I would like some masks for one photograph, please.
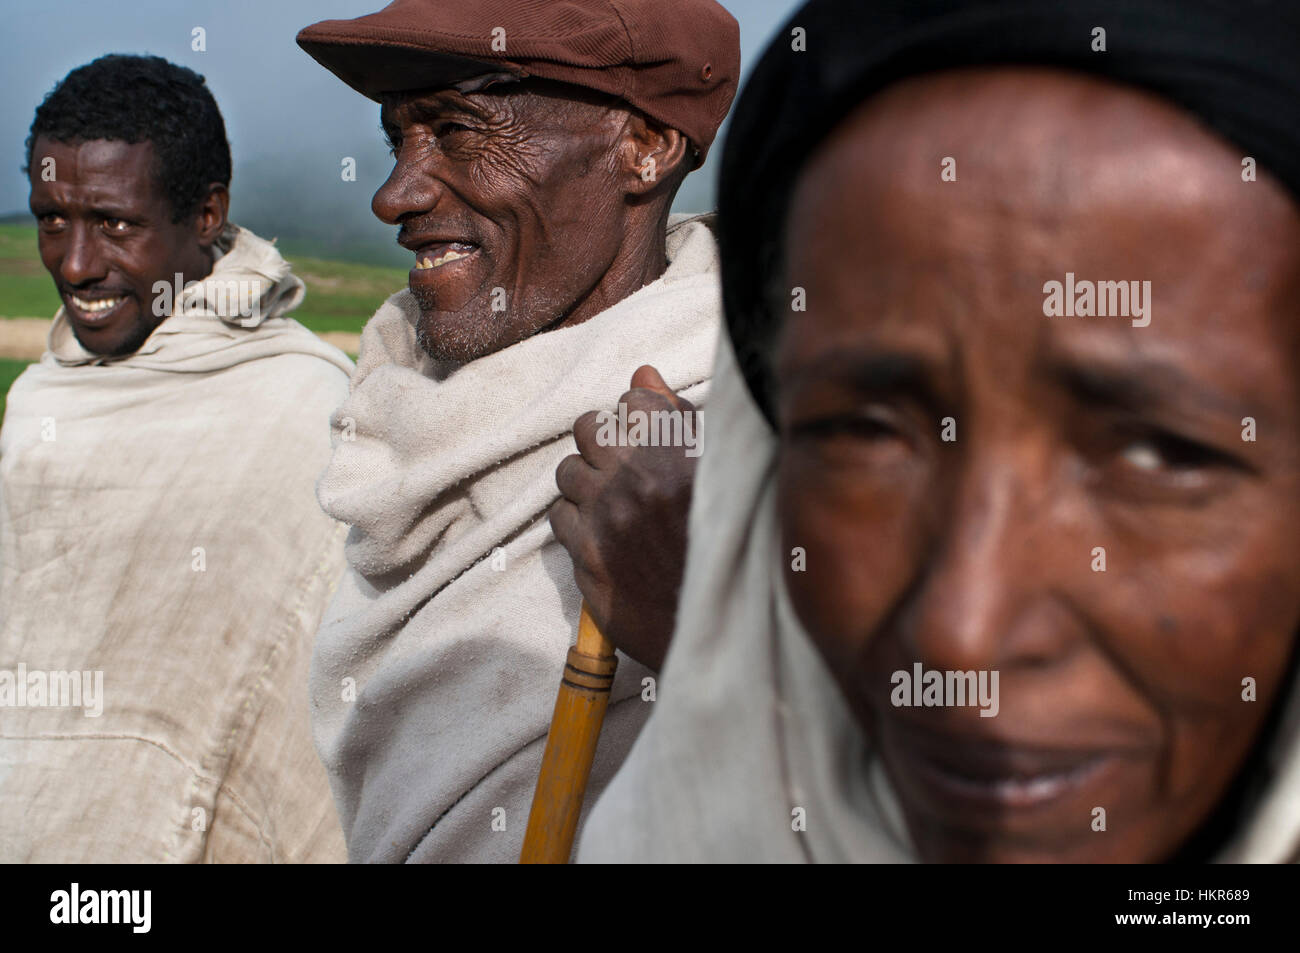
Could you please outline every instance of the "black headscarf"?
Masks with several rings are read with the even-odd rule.
[[[768,353],[781,319],[768,306],[767,281],[781,273],[786,210],[797,175],[821,141],[862,101],[898,79],[952,68],[1017,64],[1051,66],[1094,74],[1154,91],[1193,113],[1300,196],[1300,0],[812,0],[797,11],[764,54],[738,101],[722,162],[719,211],[724,300],[728,329],[750,391],[770,422],[774,420]],[[792,29],[806,30],[806,52],[792,49]],[[1093,28],[1105,28],[1106,52],[1093,51]]]

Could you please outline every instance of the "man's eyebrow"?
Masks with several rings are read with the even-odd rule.
[[[1244,416],[1258,416],[1259,407],[1251,406],[1166,361],[1146,358],[1118,361],[1099,361],[1091,358],[1087,362],[1061,357],[1051,362],[1049,371],[1077,400],[1127,412],[1162,411],[1182,413],[1192,410],[1239,419]]]
[[[140,213],[130,208],[97,203],[85,210],[87,214],[103,218],[111,219],[134,220],[140,218]],[[64,208],[63,203],[44,201],[28,203],[33,216],[58,212],[62,213]]]
[[[138,212],[128,207],[121,207],[108,204],[99,204],[97,203],[88,210],[93,214],[105,218],[110,218],[129,219],[138,217]]]

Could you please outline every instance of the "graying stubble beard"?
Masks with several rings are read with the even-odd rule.
[[[462,365],[509,346],[501,343],[490,333],[494,326],[491,320],[479,321],[472,318],[443,325],[434,338],[427,330],[433,314],[446,314],[430,307],[415,293],[420,318],[416,324],[416,343],[424,353],[436,362]]]
[[[462,365],[505,349],[539,334],[552,330],[566,319],[576,305],[560,311],[555,319],[535,327],[526,328],[513,340],[502,341],[490,333],[502,316],[493,313],[486,321],[458,321],[440,331],[436,340],[426,331],[427,315],[447,314],[429,306],[428,296],[412,289],[420,315],[415,328],[417,344],[425,354],[436,362]]]

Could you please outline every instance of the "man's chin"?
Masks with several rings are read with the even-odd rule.
[[[460,312],[454,314],[438,311],[427,311],[421,308],[416,328],[416,340],[422,351],[435,361],[442,363],[465,364],[499,351],[523,339],[527,334],[509,332],[498,319]]]
[[[109,328],[93,331],[79,327],[73,320],[70,324],[74,336],[83,349],[99,357],[110,357],[114,358],[128,356],[138,351],[148,338],[151,331],[147,328],[141,328],[134,326],[124,330]]]

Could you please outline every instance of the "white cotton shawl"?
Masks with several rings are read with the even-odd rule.
[[[311,638],[343,567],[343,528],[318,509],[313,484],[329,455],[328,416],[346,397],[351,361],[282,314],[302,300],[303,286],[271,244],[233,225],[220,238],[214,269],[133,355],[103,359],[80,348],[61,310],[51,326],[48,352],[11,387],[0,441],[0,862],[340,861],[345,854],[325,775],[311,744],[306,688]],[[102,714],[19,702],[4,692],[6,678],[20,672],[102,672]],[[241,309],[220,282],[259,282],[259,308]]]
[[[575,638],[581,600],[569,558],[551,533],[546,512],[558,498],[554,469],[574,451],[573,421],[587,411],[613,407],[639,365],[654,364],[672,388],[698,404],[704,397],[720,323],[717,253],[709,220],[672,219],[667,238],[668,269],[660,278],[583,324],[544,333],[450,371],[435,365],[415,343],[417,308],[408,290],[391,297],[366,327],[350,399],[334,416],[335,452],[317,487],[325,511],[352,526],[346,546],[350,567],[318,635],[311,683],[315,740],[328,767],[352,861],[517,861],[567,648]],[[589,790],[593,798],[624,757],[651,706],[641,698],[648,670],[622,656]]]
[[[693,496],[688,557],[677,626],[654,713],[624,764],[587,820],[578,851],[581,862],[908,862],[916,860],[897,803],[878,759],[874,759],[833,678],[795,616],[785,590],[774,500],[777,441],[746,389],[728,341],[719,344],[706,442]],[[1293,691],[1283,728],[1273,748],[1272,775],[1264,795],[1220,859],[1238,862],[1280,862],[1295,858],[1300,846],[1300,691]]]

